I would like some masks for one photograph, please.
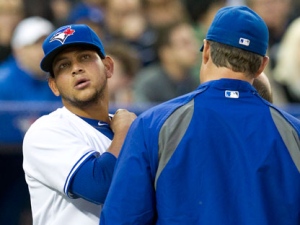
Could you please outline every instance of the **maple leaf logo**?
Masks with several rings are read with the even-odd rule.
[[[69,27],[65,29],[64,30],[59,32],[55,34],[54,35],[51,39],[50,42],[57,41],[61,42],[61,44],[65,44],[64,43],[68,37],[74,34],[75,32],[76,31],[70,28],[72,27]]]

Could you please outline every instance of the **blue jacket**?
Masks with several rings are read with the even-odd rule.
[[[0,65],[0,100],[15,101],[61,101],[60,97],[56,97],[52,92],[48,85],[47,79],[43,80],[34,79],[30,73],[20,68],[16,61],[13,57],[9,57],[7,60]]]
[[[164,103],[145,112],[136,119],[131,127],[117,162],[113,179],[101,216],[101,225],[120,225],[124,224],[137,225],[155,224],[164,225],[196,225],[300,225],[300,144],[299,140],[300,122],[295,118],[289,115],[262,99],[249,83],[237,80],[222,79],[201,84],[194,92]]]

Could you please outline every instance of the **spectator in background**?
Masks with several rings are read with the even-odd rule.
[[[53,31],[54,27],[48,20],[40,17],[29,17],[18,23],[13,33],[11,41],[12,53],[0,66],[0,101],[52,101],[59,104],[60,99],[53,94],[48,86],[46,73],[42,72],[40,68],[40,62],[43,56],[42,43],[45,37]],[[31,214],[28,189],[24,179],[24,172],[19,173],[17,168],[13,166],[18,165],[18,154],[15,159],[8,158],[10,161],[1,161],[1,166],[10,172],[10,176],[3,176],[2,179],[3,184],[1,190],[6,191],[0,195],[0,224],[20,225],[31,224]],[[34,121],[35,117],[31,115],[29,117],[30,122]]]
[[[167,26],[170,24],[187,19],[187,13],[185,8],[181,0],[142,0],[144,14],[146,19],[151,27],[155,29],[159,29],[159,28]]]
[[[19,101],[29,100],[36,101],[49,101],[60,100],[51,91],[48,86],[46,73],[40,69],[40,62],[43,57],[42,43],[46,36],[52,32],[54,28],[51,22],[45,19],[40,17],[30,17],[21,21],[17,26],[13,34],[11,43],[12,49],[12,54],[0,67],[0,100]]]
[[[199,79],[192,75],[191,70],[196,63],[199,52],[199,46],[196,41],[192,26],[186,22],[178,22],[161,29],[158,33],[158,37],[156,45],[157,53],[159,57],[159,63],[150,66],[146,68],[141,69],[136,78],[134,85],[134,99],[136,103],[159,103],[186,93],[195,89],[199,84]]]
[[[10,43],[13,32],[17,24],[23,19],[24,15],[24,9],[23,0],[0,0],[0,63],[6,59],[11,53],[11,47]]]
[[[103,9],[103,5],[99,3],[96,3],[95,0],[84,0],[76,3],[73,9],[71,10],[67,20],[67,24],[85,24],[92,28],[103,41],[104,38],[103,28],[104,14]]]
[[[188,14],[194,29],[195,35],[198,42],[199,46],[203,46],[203,41],[206,35],[208,29],[216,13],[221,7],[225,6],[227,1],[225,0],[200,0],[202,1],[196,0],[184,0],[184,3]],[[194,77],[195,75],[198,80],[198,75],[201,63],[201,57],[200,53],[198,59],[199,63],[195,66],[194,65],[193,71]]]
[[[123,43],[124,42],[119,42],[115,41],[110,43],[106,46],[106,50],[107,54],[113,58],[114,64],[114,74],[108,81],[108,87],[110,95],[110,106],[122,106],[126,107],[133,104],[132,87],[135,76],[140,68],[141,64],[136,51]]]
[[[73,0],[73,2],[77,2],[77,3],[81,1],[82,2],[84,2],[90,5],[92,5],[96,7],[101,10],[104,10],[107,2],[109,0],[83,0],[77,1],[79,0]]]
[[[44,18],[52,22],[54,19],[53,15],[53,11],[51,9],[50,2],[52,1],[46,0],[22,0],[24,5],[25,18],[32,17],[36,16]]]
[[[294,3],[293,0],[246,0],[246,4],[263,18],[267,25],[269,30],[269,46],[270,68],[273,69],[276,64],[276,58],[278,47],[283,36],[286,30],[290,23],[295,17],[295,12],[293,11],[294,7]]]
[[[203,46],[203,40],[205,37],[208,29],[216,13],[220,8],[225,6],[227,1],[225,0],[200,0],[202,1],[196,0],[184,0],[185,6],[192,23],[195,30],[197,40],[201,41],[199,46]]]
[[[139,0],[110,0],[106,2],[105,11],[105,18],[104,22],[105,28],[105,34],[106,36],[104,42],[115,41],[115,40],[122,41],[129,45],[138,51],[142,66],[146,66],[156,61],[157,57],[155,53],[154,47],[153,47],[156,39],[155,32],[150,27],[143,13],[141,1]]]
[[[287,29],[280,43],[277,56],[277,62],[275,67],[273,71],[273,77],[283,89],[289,103],[300,103],[300,42],[300,18],[296,18],[290,25]]]
[[[53,18],[51,22],[53,23],[55,27],[59,27],[68,23],[68,21],[67,20],[73,6],[73,4],[72,0],[50,0],[50,8],[52,12],[53,16]]]

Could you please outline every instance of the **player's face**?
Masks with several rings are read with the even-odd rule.
[[[84,49],[80,47],[73,47],[65,50],[56,56],[53,63],[53,73],[55,78],[49,78],[49,85],[56,96],[60,95],[64,104],[78,107],[83,107],[91,103],[95,103],[107,99],[107,79],[111,77],[113,69],[113,62],[109,56],[102,60],[95,50],[88,49]]]

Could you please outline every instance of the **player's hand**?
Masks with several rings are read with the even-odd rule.
[[[136,114],[132,113],[125,109],[118,109],[112,118],[110,126],[114,133],[114,137],[112,141],[111,145],[108,150],[111,153],[117,157],[118,157],[120,151],[126,136],[129,128],[132,123],[136,118]]]
[[[111,128],[115,134],[121,132],[123,133],[124,131],[126,134],[131,124],[134,120],[137,117],[135,113],[129,112],[128,110],[124,109],[118,109],[112,118],[110,126],[111,126]]]

